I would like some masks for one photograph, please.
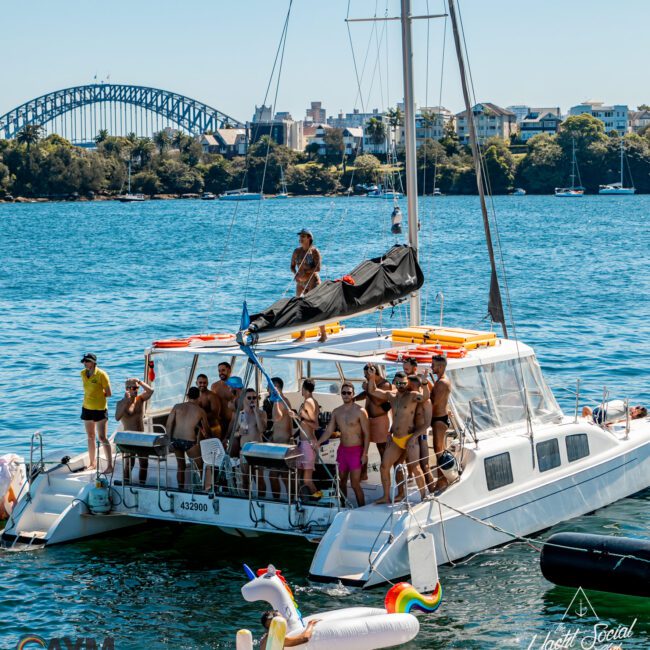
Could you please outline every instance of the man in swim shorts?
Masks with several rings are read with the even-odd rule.
[[[232,368],[229,362],[224,361],[218,364],[218,370],[219,380],[213,383],[210,388],[212,392],[217,394],[221,403],[220,415],[221,435],[224,439],[229,433],[229,427],[233,416],[233,412],[230,406],[233,396],[232,390],[226,383],[230,377],[232,372]]]
[[[412,437],[407,446],[407,454],[406,458],[409,471],[417,463],[420,467],[429,491],[433,493],[435,486],[435,480],[431,471],[429,461],[429,452],[428,437],[432,413],[432,406],[428,384],[424,375],[409,375],[408,380],[410,389],[422,394],[423,401],[420,408],[416,411],[415,425],[417,433]],[[414,475],[411,470],[408,475]]]
[[[116,404],[115,419],[121,423],[124,430],[143,432],[144,428],[143,414],[144,410],[144,403],[150,399],[153,394],[153,389],[147,384],[135,378],[128,378],[125,383],[125,396]],[[139,473],[139,484],[146,485],[148,465],[148,457],[144,455],[138,455]],[[125,458],[124,475],[126,479],[130,480],[135,461],[135,455],[129,453]],[[141,386],[143,391],[140,395],[138,391]]]
[[[184,489],[185,485],[186,455],[197,465],[197,469],[201,472],[202,464],[199,440],[205,437],[209,429],[209,425],[206,413],[198,404],[200,393],[198,387],[191,387],[187,393],[188,401],[177,404],[172,408],[167,420],[166,429],[171,441],[171,447],[175,454],[177,462],[177,480],[179,489]]]
[[[354,386],[348,382],[344,382],[341,387],[341,397],[344,403],[333,410],[330,422],[324,435],[318,443],[319,447],[325,442],[336,432],[340,432],[340,442],[337,455],[340,483],[340,490],[344,496],[347,492],[348,477],[350,478],[351,486],[356,498],[358,506],[365,506],[365,499],[360,480],[362,467],[367,461],[369,442],[369,427],[367,411],[354,402]]]
[[[313,474],[315,466],[317,443],[316,431],[319,425],[320,406],[313,396],[315,385],[313,381],[305,379],[302,385],[302,393],[303,401],[298,411],[299,423],[299,450],[303,457],[296,464],[302,472],[303,483],[309,490],[312,496],[317,494],[317,489],[313,481]]]
[[[313,235],[311,231],[303,228],[298,234],[299,240],[299,245],[294,251],[292,255],[290,267],[296,283],[296,295],[300,297],[308,293],[321,283],[319,275],[321,268],[321,256],[320,252],[313,244]],[[325,326],[320,326],[320,334],[319,341],[324,343],[327,339]],[[304,330],[296,340],[296,342],[301,342],[305,340],[305,334]]]
[[[99,438],[108,464],[104,472],[108,474],[113,471],[111,448],[107,438],[107,423],[108,419],[107,400],[112,394],[108,374],[97,366],[97,356],[92,353],[86,353],[81,361],[84,365],[81,375],[84,393],[81,415],[86,430],[89,456],[89,462],[88,469],[95,469],[97,465],[95,443],[95,434]]]
[[[208,437],[216,437],[222,440],[221,419],[221,401],[218,395],[214,392],[208,389],[209,381],[207,375],[203,374],[199,374],[196,380],[196,384],[199,389],[200,393],[198,404],[206,413],[208,419],[209,427]]]
[[[271,442],[279,444],[293,444],[293,420],[296,414],[292,411],[287,399],[283,393],[284,381],[279,377],[273,377],[271,380],[277,392],[277,397],[272,399],[273,406],[272,410],[273,430]],[[280,498],[281,494],[281,485],[286,485],[280,472],[271,470],[270,475],[271,490],[274,497]]]
[[[448,413],[448,403],[451,390],[451,384],[445,373],[448,360],[443,356],[436,356],[432,358],[431,367],[435,380],[431,389],[432,413],[431,423],[434,439],[434,451],[438,460],[446,448],[446,434],[450,424]],[[448,482],[441,469],[437,467],[436,495],[448,488]]]
[[[592,410],[588,405],[582,408],[582,417],[591,417],[594,423],[601,425],[613,424],[614,422],[623,421],[627,418],[624,417],[615,420],[609,421],[606,418],[606,410],[604,410],[599,405]],[[646,407],[639,405],[629,407],[629,415],[631,420],[646,418],[648,412]]]
[[[376,385],[376,374],[375,369],[369,369],[368,394],[386,399],[391,403],[394,417],[389,442],[384,454],[380,470],[382,485],[384,494],[376,503],[381,504],[390,502],[391,469],[397,464],[402,463],[406,456],[406,448],[411,438],[416,432],[415,419],[417,410],[423,401],[422,395],[409,389],[407,377],[404,372],[397,372],[394,377],[396,392],[378,389]],[[426,495],[423,476],[418,464],[413,470],[423,500]],[[404,480],[398,478],[399,488],[397,498],[402,499]]]
[[[239,444],[238,446],[240,450],[247,442],[256,442],[261,443],[263,434],[266,428],[267,418],[265,411],[258,406],[259,397],[253,388],[249,388],[245,390],[243,407],[240,414],[234,435]],[[240,455],[241,469],[244,489],[248,491],[249,472],[248,465],[244,457]],[[261,483],[260,469],[255,469],[255,480],[259,494]]]

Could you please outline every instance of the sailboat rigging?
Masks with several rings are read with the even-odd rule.
[[[584,195],[584,187],[575,185],[576,174],[579,179],[579,170],[577,165],[576,152],[576,148],[575,137],[572,140],[572,149],[571,172],[570,179],[571,177],[571,187],[555,188],[555,196],[558,197],[567,198],[580,197]]]
[[[636,191],[633,184],[629,187],[624,187],[624,161],[625,151],[623,138],[621,136],[620,141],[620,182],[609,184],[599,186],[599,194],[604,195],[633,195]]]

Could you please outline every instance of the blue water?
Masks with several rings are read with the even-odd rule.
[[[288,265],[298,230],[311,227],[324,258],[324,277],[340,277],[365,257],[381,253],[395,241],[388,231],[390,207],[379,200],[308,198],[239,205],[196,201],[166,201],[124,205],[116,202],[0,205],[0,451],[27,454],[32,431],[44,431],[47,451],[83,447],[85,439],[80,422],[80,358],[86,351],[94,351],[118,390],[125,376],[142,373],[142,351],[153,339],[236,328],[244,296],[253,312],[293,289]],[[259,631],[259,606],[246,605],[239,594],[242,560],[256,567],[272,562],[286,570],[304,612],[358,604],[381,604],[383,589],[366,592],[315,588],[304,579],[314,548],[282,538],[241,543],[212,530],[161,527],[30,553],[0,554],[0,640],[9,649],[25,634],[113,637],[117,648],[229,648],[239,626]],[[495,204],[517,336],[533,346],[562,406],[571,411],[574,398],[564,390],[581,377],[584,401],[597,400],[605,384],[612,395],[650,403],[650,267],[650,196],[567,199],[532,197],[497,197]],[[537,550],[517,544],[483,554],[458,567],[443,567],[444,603],[435,615],[421,619],[422,631],[412,648],[462,648],[527,647],[536,633],[539,643],[563,615],[575,591],[552,586],[540,576]],[[421,203],[422,262],[427,279],[422,296],[428,322],[439,322],[438,292],[444,293],[445,324],[472,327],[485,325],[489,269],[476,197],[441,197]],[[650,536],[650,490],[558,528]],[[626,625],[639,618],[624,648],[650,647],[649,604],[641,599],[589,593],[591,602],[602,621]],[[401,308],[383,318],[384,326],[404,325],[406,313]]]

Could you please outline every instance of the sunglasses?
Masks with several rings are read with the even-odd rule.
[[[245,400],[252,401],[256,401],[258,399],[257,396],[249,396],[245,398],[247,399]]]
[[[398,386],[407,386],[408,384],[408,382],[395,382],[395,385]]]
[[[138,387],[136,386],[127,386],[127,389],[130,390],[137,390]]]
[[[352,395],[355,394],[351,391],[341,391],[341,395]]]

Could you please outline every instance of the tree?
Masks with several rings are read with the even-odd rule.
[[[454,124],[452,120],[448,120],[443,127],[443,136],[440,141],[441,145],[445,148],[446,154],[449,156],[460,153],[461,149],[460,141],[455,129]]]
[[[139,138],[131,150],[131,157],[138,161],[138,167],[142,169],[148,165],[156,148],[150,138],[144,137],[146,138]]]
[[[650,110],[650,105],[646,104],[642,104],[637,107],[637,110],[641,111],[645,111]]]
[[[487,140],[483,148],[483,158],[485,166],[486,174],[490,189],[493,194],[504,194],[511,190],[513,186],[515,165],[513,157],[505,141],[498,137],[494,137]]]
[[[378,145],[386,141],[386,124],[379,118],[371,117],[366,124],[365,132],[370,138],[372,143]]]
[[[94,140],[97,145],[98,145],[106,140],[109,136],[109,131],[106,129],[101,129],[98,133]]]
[[[359,183],[376,183],[380,177],[381,171],[381,163],[379,159],[373,155],[369,154],[364,154],[357,157],[354,163],[355,167],[355,180]]]
[[[310,194],[326,194],[336,192],[340,187],[338,173],[330,169],[324,168],[316,164],[308,164],[302,167],[294,167],[289,170],[286,176],[286,181],[289,192],[299,195]]]
[[[42,126],[35,124],[27,124],[17,133],[16,140],[21,144],[25,144],[28,150],[29,149],[40,140],[42,132]]]
[[[155,173],[151,171],[143,171],[136,174],[132,177],[132,186],[134,190],[151,196],[158,193],[161,189],[161,185],[160,181]]]
[[[563,166],[564,156],[562,149],[555,137],[549,134],[540,134],[527,141],[528,151],[517,169],[516,182],[530,193],[542,193],[549,194],[553,192],[554,188],[562,185],[566,181],[565,176],[567,172]]]
[[[386,113],[387,119],[389,126],[394,133],[397,129],[397,128],[403,125],[404,121],[404,116],[403,111],[398,107],[393,108],[389,108]]]
[[[345,145],[343,137],[343,130],[339,128],[332,128],[326,130],[323,137],[325,152],[324,158],[326,163],[337,165],[337,166],[342,163],[345,151]]]
[[[171,139],[166,131],[162,130],[154,134],[153,140],[160,153],[161,157],[165,152],[171,145]]]
[[[212,163],[206,169],[204,175],[204,182],[206,190],[214,193],[219,194],[231,188],[232,176],[229,163],[223,156],[217,154],[214,158]]]

